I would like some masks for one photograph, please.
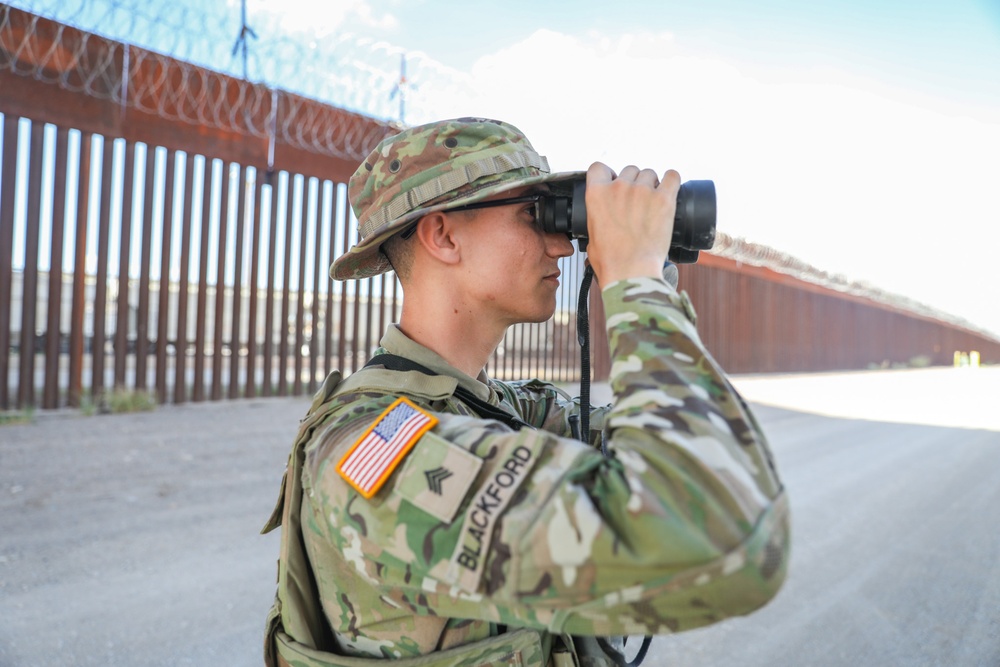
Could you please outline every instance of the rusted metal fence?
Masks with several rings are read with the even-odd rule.
[[[332,259],[355,243],[356,227],[347,205],[344,182],[375,143],[394,128],[373,119],[175,61],[5,7],[0,7],[0,374],[0,409],[33,405],[51,409],[96,399],[115,388],[153,393],[160,403],[308,393],[334,367],[350,374],[370,357],[384,328],[398,316],[401,294],[392,274],[359,282],[332,283],[325,272]],[[1000,341],[964,327],[705,252],[699,264],[682,268],[682,283],[699,311],[701,336],[728,372],[829,370],[912,363],[949,364],[955,350],[978,350],[985,362],[1000,362]],[[563,283],[555,317],[542,324],[513,326],[492,358],[488,371],[497,378],[539,377],[568,383],[580,380],[575,308],[582,267],[578,256],[562,261]],[[594,378],[607,378],[608,355],[599,296],[591,297]]]
[[[8,379],[0,389],[0,407],[36,405],[47,408],[76,404],[85,393],[95,398],[114,387],[151,392],[162,402],[310,393],[333,367],[351,373],[369,358],[386,326],[398,317],[401,293],[392,274],[358,282],[334,283],[326,276],[331,259],[355,243],[355,224],[347,212],[344,184],[282,171],[269,174],[228,161],[27,121],[8,114],[3,117],[3,171],[0,175],[0,235],[5,263],[0,268],[0,374]],[[530,375],[569,380],[577,378],[570,347],[575,345],[575,319],[563,312],[545,324],[513,327],[492,360],[491,372],[498,377]],[[566,272],[571,281],[578,264],[567,263]],[[67,207],[67,192],[76,199]]]
[[[681,267],[681,287],[687,290],[698,314],[698,330],[703,341],[729,373],[799,372],[953,364],[955,352],[978,351],[984,363],[1000,363],[1000,341],[988,334],[868,298],[846,293],[770,269],[703,252],[698,264]]]
[[[151,392],[162,402],[308,393],[333,367],[351,373],[369,358],[386,326],[398,316],[400,292],[393,275],[336,284],[326,276],[330,261],[356,241],[356,225],[347,206],[344,182],[367,153],[393,126],[277,90],[270,90],[95,36],[6,7],[0,32],[0,353],[0,407],[78,405],[88,394],[92,401],[113,388]],[[490,372],[498,377],[531,375],[569,381],[579,377],[571,350],[575,343],[574,296],[568,291],[560,299],[560,313],[548,323],[513,327],[491,360]],[[579,261],[567,261],[563,274],[578,281]],[[239,110],[236,119],[216,113],[219,107]]]

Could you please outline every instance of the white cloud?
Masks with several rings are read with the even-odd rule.
[[[283,33],[305,34],[311,37],[323,37],[333,34],[346,25],[351,25],[378,30],[395,30],[398,26],[398,20],[390,13],[376,11],[368,0],[249,0],[248,7],[248,14],[264,17]]]
[[[831,69],[763,69],[685,52],[668,33],[576,37],[540,30],[524,40],[474,63],[470,71],[481,95],[469,113],[508,120],[523,129],[556,170],[579,169],[600,158],[617,170],[629,162],[661,169],[677,167],[685,178],[711,178],[719,185],[720,229],[786,251],[829,271],[869,281],[1000,332],[1000,300],[989,297],[998,279],[991,267],[1000,244],[1000,205],[993,193],[1000,178],[1000,121],[962,113],[954,104],[933,105],[872,80],[863,80]]]

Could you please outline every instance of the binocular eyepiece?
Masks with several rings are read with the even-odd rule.
[[[716,195],[714,182],[709,180],[694,180],[681,184],[677,197],[676,210],[669,254],[669,259],[675,263],[697,263],[700,250],[709,250],[714,244],[716,229]],[[581,251],[585,251],[588,239],[587,218],[585,199],[586,179],[572,181],[572,190],[570,195],[554,194],[543,197],[540,203],[540,222],[544,231],[551,233],[564,233],[577,240]]]

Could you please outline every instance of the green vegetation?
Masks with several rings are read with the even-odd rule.
[[[83,416],[92,416],[97,413],[97,407],[94,403],[89,394],[86,394],[80,397],[80,411]]]
[[[97,414],[121,414],[155,410],[157,403],[154,395],[144,391],[138,391],[122,388],[118,388],[100,395],[96,398],[88,393],[81,396],[79,409],[81,416],[93,416]],[[0,410],[0,426],[33,423],[35,419],[35,406],[29,406],[23,409],[5,410]]]
[[[114,414],[146,411],[152,411],[157,405],[155,398],[150,393],[118,388],[104,395],[102,402],[103,411]]]
[[[158,406],[155,398],[151,393],[122,388],[117,388],[98,396],[96,402],[92,395],[86,394],[81,398],[80,411],[83,416],[92,416],[96,414],[120,414],[154,410]]]
[[[34,419],[34,410],[31,406],[22,410],[0,411],[0,426],[26,424],[32,423]]]
[[[917,355],[904,362],[899,361],[893,362],[885,359],[881,364],[872,362],[867,365],[867,370],[884,370],[889,369],[898,370],[914,368],[930,368],[933,364],[933,359],[927,355]]]

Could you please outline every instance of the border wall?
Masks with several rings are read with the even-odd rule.
[[[152,392],[160,403],[310,393],[332,368],[353,372],[369,358],[384,327],[398,316],[401,293],[392,274],[352,283],[333,283],[325,273],[332,259],[356,242],[356,226],[346,201],[345,183],[354,167],[395,126],[277,89],[239,79],[95,35],[3,5],[0,9],[0,372],[0,408],[77,406],[114,389]],[[1000,362],[1000,340],[959,323],[791,273],[767,252],[734,252],[731,240],[721,234],[719,251],[681,269],[681,285],[693,298],[702,339],[727,371],[735,373],[814,371],[912,364],[951,364],[955,352],[977,350],[986,364]],[[582,274],[579,256],[563,261],[564,282],[555,316],[545,324],[513,326],[490,362],[489,373],[502,379],[534,376],[563,383],[579,381],[575,294]],[[591,301],[595,380],[608,377],[608,352],[596,290]]]
[[[356,223],[347,207],[345,182],[378,141],[397,127],[277,89],[237,79],[5,6],[0,8],[0,375],[0,408],[77,406],[114,388],[151,392],[162,402],[310,393],[334,367],[352,373],[370,357],[385,326],[398,316],[400,288],[392,275],[336,284],[326,276],[331,259],[356,243]],[[573,382],[579,375],[570,347],[575,344],[574,296],[566,292],[558,316],[543,324],[513,327],[492,360],[490,372],[500,378],[532,375]],[[563,267],[568,280],[579,280],[578,261]]]

